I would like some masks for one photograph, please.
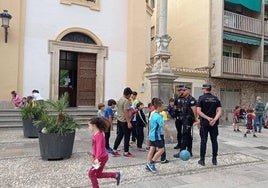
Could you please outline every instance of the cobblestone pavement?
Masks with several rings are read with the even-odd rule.
[[[120,171],[122,175],[120,187],[134,188],[147,187],[161,188],[178,187],[231,187],[267,187],[268,179],[268,129],[264,129],[262,133],[257,134],[258,138],[254,138],[249,134],[247,138],[243,138],[243,133],[234,133],[231,126],[220,126],[218,164],[216,167],[211,165],[211,145],[209,140],[207,146],[207,151],[206,166],[203,167],[197,164],[199,152],[199,145],[200,141],[197,127],[194,128],[194,136],[193,157],[187,162],[172,157],[178,150],[173,150],[174,144],[167,141],[166,147],[168,159],[171,162],[166,164],[156,163],[158,171],[155,175],[150,172],[145,172],[144,168],[147,152],[141,152],[137,151],[135,145],[129,150],[136,155],[134,158],[118,157],[110,157],[105,169],[105,171]],[[44,188],[57,187],[92,187],[86,174],[90,164],[88,153],[91,146],[91,135],[87,128],[83,127],[77,131],[75,141],[72,158],[58,161],[45,161],[41,159],[39,151],[38,139],[34,139],[24,138],[22,129],[0,129],[0,167],[1,171],[0,178],[0,187],[40,187]],[[101,187],[116,187],[114,179],[104,179],[99,181]],[[170,121],[168,125],[175,137],[174,122]],[[113,145],[116,131],[112,131],[111,145]]]

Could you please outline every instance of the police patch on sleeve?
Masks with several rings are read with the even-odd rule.
[[[192,104],[193,104],[196,102],[194,101],[189,102]]]

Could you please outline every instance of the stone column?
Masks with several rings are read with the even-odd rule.
[[[169,65],[168,60],[169,59],[171,55],[169,51],[168,52],[168,47],[171,40],[171,38],[167,33],[167,0],[159,0],[157,6],[158,33],[157,34],[155,38],[156,46],[157,46],[157,50],[154,56],[155,61],[152,69],[152,73],[146,77],[151,81],[151,97],[156,97],[160,98],[165,102],[163,103],[168,104],[168,100],[173,96],[173,82],[176,78],[176,77],[173,73]]]

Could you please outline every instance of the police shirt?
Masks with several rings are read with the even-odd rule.
[[[177,116],[179,112],[180,115],[181,114],[183,110],[182,107],[183,109],[183,105],[185,102],[185,98],[181,96],[177,97],[176,96],[174,103],[174,104],[177,108]]]
[[[184,114],[189,115],[194,115],[192,109],[190,108],[197,105],[197,102],[195,98],[190,95],[186,98],[185,99],[185,109],[183,111]]]
[[[197,104],[197,107],[200,107],[202,112],[208,116],[214,118],[216,115],[216,111],[218,107],[221,107],[221,103],[219,99],[215,96],[210,93],[207,93],[199,97]],[[216,123],[218,123],[219,120],[218,119]],[[203,119],[202,117],[201,121]]]

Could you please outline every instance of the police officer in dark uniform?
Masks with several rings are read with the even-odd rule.
[[[183,94],[185,90],[185,85],[179,85],[178,90],[178,95],[175,99],[174,103],[176,115],[175,114],[176,119],[175,122],[175,126],[177,130],[177,145],[173,148],[176,149],[180,149],[181,147],[181,142],[182,132],[181,134],[182,128],[182,108],[185,98],[184,100]]]
[[[182,104],[182,111],[181,115],[182,119],[182,139],[180,151],[187,149],[190,153],[192,157],[192,128],[193,124],[198,122],[197,117],[196,105],[197,103],[196,99],[190,95],[190,92],[191,88],[189,87],[185,87],[183,88],[184,92],[182,96],[184,97],[184,101]],[[175,158],[179,158],[179,153],[178,153],[174,155]]]
[[[203,95],[199,97],[197,105],[197,113],[200,117],[200,136],[201,140],[200,149],[200,159],[197,163],[205,167],[205,162],[206,146],[208,137],[208,133],[210,133],[210,137],[212,144],[212,161],[213,165],[217,165],[218,141],[217,143],[218,129],[219,119],[222,113],[221,103],[219,99],[215,96],[211,94],[211,85],[209,84],[204,84],[202,87]]]

